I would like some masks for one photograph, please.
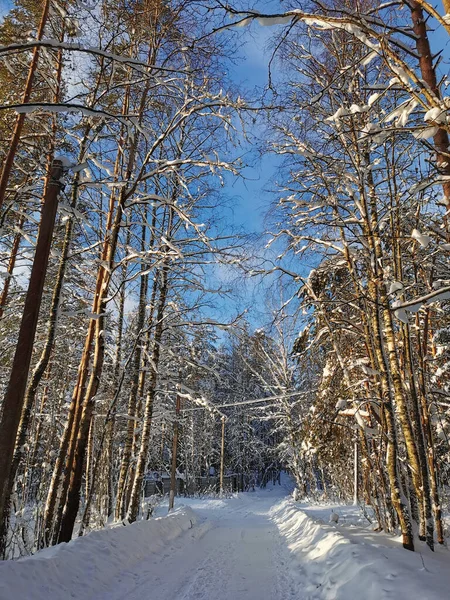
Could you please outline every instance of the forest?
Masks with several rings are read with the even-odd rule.
[[[302,0],[19,0],[3,2],[0,38],[0,555],[4,560],[22,557],[114,523],[128,524],[150,518],[165,480],[173,507],[175,493],[224,495],[266,485],[286,469],[294,481],[296,500],[358,503],[377,531],[401,535],[403,547],[413,551],[422,541],[432,550],[446,542],[450,494],[450,267],[450,74],[450,1]],[[265,44],[263,85],[243,84],[237,74],[248,46],[258,53],[261,35]],[[256,184],[249,181],[260,164],[269,165]]]

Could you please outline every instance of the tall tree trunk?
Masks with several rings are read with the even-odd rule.
[[[70,468],[66,473],[65,479],[68,483],[67,496],[58,541],[70,541],[79,505],[82,475],[89,428],[94,406],[94,398],[98,388],[103,367],[104,351],[104,313],[106,309],[105,299],[108,292],[111,278],[111,273],[117,246],[119,232],[121,227],[125,197],[125,191],[122,187],[114,221],[107,229],[102,256],[103,260],[98,272],[92,313],[97,317],[91,320],[90,328],[94,329],[95,322],[94,351],[94,359],[90,379],[85,393],[79,422],[74,424],[72,438],[74,451],[69,453]],[[112,217],[114,201],[110,200],[110,206],[109,217]],[[89,355],[84,356],[87,373]],[[101,320],[102,326],[100,330],[98,326]],[[90,423],[85,423],[87,418]],[[85,386],[79,386],[80,390]]]
[[[386,427],[387,446],[386,451],[386,464],[392,501],[395,510],[399,521],[402,534],[404,549],[414,550],[414,544],[411,520],[401,494],[398,467],[398,439],[396,429],[393,406],[393,395],[391,390],[388,363],[384,346],[381,318],[383,304],[379,292],[382,276],[379,272],[381,265],[380,255],[381,249],[379,239],[374,235],[378,227],[378,220],[375,196],[369,194],[370,210],[364,187],[361,185],[360,196],[364,203],[364,233],[368,242],[371,255],[372,272],[368,277],[368,288],[373,307],[371,314],[374,348],[377,361],[377,365],[380,376],[383,421]],[[366,155],[366,161],[370,158]]]
[[[419,503],[421,518],[426,519],[424,509],[428,500],[424,498],[426,484],[422,479],[423,473],[420,467],[420,462],[417,448],[410,420],[398,361],[397,350],[391,311],[389,305],[387,290],[384,281],[380,281],[378,287],[380,303],[383,317],[384,332],[384,336],[386,340],[387,354],[391,381],[393,386],[393,395],[399,418],[401,424],[411,471],[411,475],[415,490]],[[375,247],[377,260],[381,265],[381,243],[375,235]],[[429,538],[428,542],[431,548],[433,543]],[[372,210],[376,209],[372,204]]]
[[[56,543],[58,539],[61,521],[70,480],[70,476],[82,411],[82,402],[89,373],[89,367],[96,324],[95,319],[90,319],[86,335],[84,347],[78,370],[77,379],[69,409],[66,425],[60,446],[58,458],[55,464],[47,499],[44,521],[45,544]],[[105,270],[103,266],[106,262],[110,247],[110,236],[113,223],[116,200],[115,191],[110,194],[109,205],[105,228],[105,236],[101,256],[101,266],[98,270],[92,310],[92,314],[99,314],[99,303]],[[114,170],[114,180],[118,180],[126,140],[122,129]],[[129,86],[126,91],[122,108],[123,115],[127,114],[129,107]],[[122,187],[121,198],[124,193]],[[100,77],[96,82],[100,83]]]
[[[379,369],[382,394],[382,412],[386,426],[387,447],[386,452],[386,464],[392,501],[394,507],[401,527],[404,548],[410,550],[414,550],[412,527],[409,514],[403,501],[400,486],[398,470],[398,442],[388,376],[387,373],[384,350],[381,335],[381,328],[378,305],[374,310],[375,342],[376,340],[375,348],[377,356]],[[372,289],[372,296],[376,298],[376,289]]]
[[[70,473],[70,477],[66,501],[62,517],[61,524],[58,536],[58,543],[65,542],[69,542],[71,539],[79,506],[82,476],[86,450],[95,402],[94,398],[97,392],[99,385],[104,354],[104,323],[105,319],[102,311],[97,319],[95,335],[95,347],[92,371],[82,408],[82,411],[77,434],[74,453]],[[99,308],[104,309],[104,304],[101,303]]]
[[[356,271],[344,230],[341,227],[340,234],[348,269],[354,285],[354,293],[361,311],[361,320],[363,325],[365,336],[365,343],[370,365],[375,371],[379,371],[379,366],[376,358],[375,345],[373,339],[376,334],[373,329],[373,322],[370,317],[373,310],[372,303],[368,303],[366,298],[361,288],[361,283]],[[391,500],[387,492],[384,474],[381,468],[378,471],[379,482],[374,481],[373,488],[377,506],[379,503],[380,497],[378,493],[378,488],[379,484],[384,492],[384,501],[386,505],[390,523],[387,529],[391,529],[393,525],[392,504]],[[360,434],[361,446],[366,458],[366,464],[370,465],[370,472],[373,478],[376,479],[377,471],[373,468],[367,441],[364,431],[360,429]],[[383,404],[383,399],[379,396],[377,388],[368,393],[368,382],[366,388],[368,399],[368,410],[370,415],[376,415],[371,408],[371,400],[373,396],[378,397],[381,405]],[[378,461],[380,457],[378,449],[374,448],[374,452]],[[375,292],[376,288],[372,286],[372,296]],[[386,432],[382,432],[381,443]],[[369,273],[368,277],[369,281],[373,273]],[[383,528],[386,528],[387,523],[383,522]],[[385,423],[385,419],[382,419],[382,427]],[[337,211],[335,210],[336,217],[339,218]],[[378,510],[378,514],[381,518],[381,512]],[[363,229],[368,230],[367,224]]]
[[[410,391],[411,399],[410,405],[412,420],[412,426],[416,440],[423,488],[423,509],[424,517],[419,534],[420,540],[426,540],[431,549],[434,547],[434,535],[430,488],[430,484],[426,451],[426,441],[423,429],[422,424],[416,378],[416,370],[413,360],[409,325],[403,324],[402,328],[403,340],[403,350],[405,354],[406,367],[404,371],[409,372]]]
[[[108,424],[114,418],[116,411],[116,405],[120,395],[126,372],[128,371],[128,366],[133,358],[135,349],[140,339],[136,338],[135,343],[122,371],[121,377],[117,376],[117,383],[113,398],[107,411],[105,419],[105,425],[101,434],[97,453],[92,473],[92,484],[86,498],[86,502],[82,520],[78,536],[82,536],[89,525],[91,508],[94,492],[97,482],[98,475],[102,466],[102,460],[104,457],[104,452],[105,442],[108,442],[109,431]]]
[[[79,367],[77,377],[77,383],[74,390],[69,408],[66,424],[60,444],[58,456],[54,467],[46,502],[43,527],[44,531],[43,536],[43,541],[44,545],[49,545],[56,542],[54,537],[58,535],[60,518],[54,513],[57,508],[58,498],[60,498],[59,507],[63,506],[63,496],[65,499],[66,491],[64,488],[64,481],[61,480],[64,468],[68,469],[70,465],[71,450],[74,446],[73,431],[77,429],[81,416],[81,408],[80,397],[83,393],[85,384],[87,378],[88,362],[88,355],[90,355],[91,347],[95,329],[94,330],[95,323],[91,318],[89,325],[82,356]],[[63,489],[60,489],[61,484]]]
[[[66,473],[66,485],[69,479],[67,495],[61,526],[59,541],[68,541],[71,537],[79,505],[82,471],[84,462],[88,428],[83,419],[91,419],[93,411],[93,399],[98,387],[103,367],[104,351],[100,350],[104,342],[96,336],[95,340],[94,363],[92,370],[91,379],[83,403],[83,408],[78,432],[74,431],[74,439],[76,434],[75,453],[68,458],[73,462],[69,472]],[[98,275],[94,315],[100,309],[104,311],[106,307],[104,301],[108,292],[111,278],[111,269],[113,264],[125,203],[134,187],[132,184],[129,192],[126,187],[122,187],[119,195],[115,220],[111,228],[111,234],[105,238],[105,256],[102,263],[108,263],[108,268],[101,267]],[[124,181],[130,182],[134,169],[141,130],[138,127],[129,147],[129,154]],[[151,84],[149,77],[141,95],[137,112],[139,124],[141,124]],[[148,54],[149,65],[153,65],[156,57],[151,47]],[[125,97],[124,109],[129,105],[130,93],[130,86],[127,86]],[[109,213],[112,214],[112,206]]]
[[[16,349],[14,357],[9,381],[4,399],[2,417],[0,423],[0,517],[2,521],[0,528],[0,540],[4,539],[7,516],[9,492],[11,485],[10,475],[12,466],[15,442],[19,426],[21,413],[23,406],[34,341],[52,240],[55,220],[63,170],[63,164],[56,160],[52,166],[51,182],[48,187],[43,207],[35,254],[28,287]]]
[[[17,258],[19,248],[22,237],[22,233],[21,231],[25,221],[25,215],[22,213],[17,224],[18,231],[14,237],[7,269],[3,289],[0,298],[0,320],[3,316],[5,307],[6,307],[9,291],[11,281]]]
[[[47,328],[47,335],[40,358],[33,371],[28,384],[25,399],[24,407],[22,412],[20,425],[15,447],[15,452],[12,472],[14,477],[20,462],[27,435],[31,412],[40,383],[49,363],[56,336],[58,316],[61,299],[61,295],[67,267],[72,239],[73,225],[73,219],[69,219],[66,224],[64,238],[59,265],[52,296]],[[74,177],[71,200],[71,207],[75,208],[77,203],[79,191],[79,172]],[[87,139],[90,129],[88,125],[80,148],[79,158],[80,162],[84,161]]]
[[[424,491],[422,485],[420,463],[412,429],[406,401],[404,394],[403,385],[399,367],[395,337],[387,293],[386,284],[380,279],[378,286],[377,286],[381,311],[383,319],[383,332],[386,340],[387,354],[387,362],[389,366],[390,379],[393,386],[393,396],[401,425],[407,451],[415,492],[418,498],[421,511],[421,518],[424,518],[423,509],[424,505]],[[372,191],[369,195],[372,224],[371,231],[376,262],[381,265],[382,259],[381,241],[378,235],[378,220],[375,196]]]
[[[181,408],[181,397],[177,393],[176,400],[176,405],[174,422],[173,427],[172,453],[171,464],[170,490],[169,497],[169,504],[168,508],[169,512],[173,509],[176,492],[177,482],[176,478],[177,466],[178,445],[179,431],[179,420]]]
[[[416,48],[419,59],[419,63],[422,79],[425,83],[430,91],[435,97],[437,101],[441,100],[441,94],[438,86],[435,67],[428,37],[427,30],[426,20],[419,2],[411,0],[408,5],[410,7],[411,15],[416,42]],[[450,176],[450,163],[449,150],[450,140],[447,132],[444,128],[439,127],[433,138],[436,154],[436,165],[439,172],[445,176]],[[450,199],[450,181],[446,181],[443,185],[444,195]],[[444,5],[448,13],[448,0],[444,0]]]
[[[93,482],[94,454],[95,425],[95,416],[92,417],[89,429],[88,438],[87,453],[86,458],[85,481],[85,497],[86,499],[90,496],[91,487],[93,487]]]
[[[107,432],[104,462],[105,460],[105,471],[107,482],[107,517],[112,516],[114,509],[114,438],[116,419],[116,408],[114,407],[111,414],[111,418],[106,422]],[[115,357],[114,362],[114,370],[112,386],[113,394],[115,394],[118,387],[120,370],[122,355],[123,333],[124,314],[125,310],[126,287],[125,283],[127,276],[127,262],[124,262],[123,269],[123,283],[120,293],[117,340]]]
[[[49,363],[46,373],[46,383],[42,392],[41,400],[39,406],[39,415],[37,420],[36,427],[33,437],[33,447],[30,453],[29,466],[30,464],[30,471],[29,479],[32,480],[36,462],[39,445],[41,442],[41,435],[43,424],[43,414],[48,402],[50,385],[50,378],[52,363]]]
[[[442,517],[441,503],[437,476],[433,434],[430,421],[426,390],[426,379],[425,377],[427,365],[425,358],[427,354],[429,321],[430,313],[427,307],[425,315],[425,324],[423,332],[423,346],[418,332],[417,350],[419,361],[419,394],[423,426],[427,441],[427,457],[430,476],[431,490],[437,538],[438,544],[444,544],[444,537]],[[416,318],[417,331],[420,332],[419,314]]]
[[[136,465],[136,470],[128,508],[127,518],[130,522],[134,522],[137,518],[139,511],[140,497],[147,464],[147,459],[150,441],[150,434],[154,402],[158,377],[158,371],[161,349],[161,342],[163,331],[163,322],[168,290],[168,265],[166,261],[161,270],[160,289],[158,303],[151,364],[152,369],[149,380],[149,384],[144,411],[141,443]]]
[[[145,315],[148,284],[147,266],[143,261],[141,267],[140,288],[137,323],[136,324],[136,335],[140,341],[137,344],[131,371],[131,383],[127,413],[127,427],[119,477],[119,485],[117,494],[116,515],[116,520],[122,520],[126,513],[128,498],[126,491],[126,484],[128,479],[130,479],[130,466],[132,455],[133,443],[137,426],[136,420],[138,415],[137,410],[138,397],[140,373],[142,353],[142,337],[145,320]],[[141,252],[145,250],[146,225],[142,225],[141,244]]]
[[[16,121],[10,142],[8,151],[4,159],[2,171],[0,177],[0,208],[3,206],[6,190],[17,150],[26,116],[25,113],[21,113],[16,116]],[[36,46],[33,51],[32,58],[29,68],[24,91],[22,98],[22,103],[25,104],[29,102],[31,96],[35,74],[38,66],[39,55],[40,51],[39,46]],[[50,6],[50,0],[44,0],[43,8],[37,34],[37,40],[41,40],[43,37],[48,18]]]

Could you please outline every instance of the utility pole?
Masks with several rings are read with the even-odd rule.
[[[224,459],[225,437],[225,416],[222,416],[221,421],[222,425],[221,426],[221,445],[220,468],[220,493],[222,496],[224,489],[223,490],[224,469]]]
[[[61,179],[64,170],[62,160],[54,160],[51,166],[50,177],[43,203],[41,218],[35,253],[28,286],[17,343],[8,385],[4,399],[2,417],[0,423],[0,545],[3,538],[6,517],[5,512],[7,508],[10,486],[9,481],[16,439],[23,407],[33,348],[48,262],[52,241],[58,202],[58,195],[62,187]]]
[[[176,400],[176,412],[173,430],[172,456],[171,471],[171,477],[169,497],[169,512],[174,506],[174,500],[176,492],[176,478],[177,456],[178,443],[179,429],[179,419],[181,408],[181,399],[178,393],[177,395]]]
[[[358,505],[358,440],[359,439],[355,438],[354,445],[354,502],[353,502],[355,506]]]

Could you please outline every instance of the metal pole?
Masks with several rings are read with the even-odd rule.
[[[221,431],[221,446],[220,469],[220,494],[223,494],[223,490],[224,468],[224,458],[225,436],[225,416],[222,416],[221,420],[222,424]]]
[[[169,512],[174,506],[174,500],[176,492],[176,477],[177,455],[178,442],[179,426],[179,418],[181,406],[181,398],[177,393],[176,404],[176,415],[174,423],[173,432],[172,456],[171,471],[171,477],[169,499]]]
[[[3,515],[10,488],[9,480],[17,432],[19,427],[30,366],[40,307],[55,223],[58,201],[58,195],[61,189],[61,178],[63,174],[63,163],[59,160],[54,160],[51,167],[50,177],[42,208],[41,219],[34,258],[27,291],[18,338],[9,381],[4,399],[2,418],[0,422],[0,532],[2,529]]]

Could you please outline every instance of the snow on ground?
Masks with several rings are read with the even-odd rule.
[[[353,507],[300,505],[287,497],[285,487],[274,487],[225,499],[176,499],[185,505],[170,515],[95,532],[71,542],[39,553],[33,557],[0,564],[0,600],[210,600],[381,600],[385,599],[408,600],[441,600],[450,596],[450,553],[442,547],[434,555],[422,545],[416,554],[403,550],[398,539],[369,531]],[[332,509],[340,518],[337,524],[328,523]],[[164,515],[168,508],[162,504],[156,515]]]
[[[121,526],[95,531],[84,537],[39,552],[33,556],[15,561],[0,562],[0,600],[55,600],[100,598],[103,592],[107,593],[116,575],[124,573],[145,561],[151,561],[157,556],[163,555],[167,546],[175,538],[186,532],[186,541],[201,535],[204,527],[197,525],[197,517],[190,508],[186,507],[173,512],[169,517],[139,522],[127,527]]]
[[[383,599],[410,600],[443,600],[450,597],[450,553],[447,548],[438,547],[435,553],[431,552],[424,543],[417,542],[416,553],[402,549],[401,538],[375,532],[366,526],[367,520],[362,516],[357,507],[336,505],[312,506],[296,504],[286,498],[274,506],[270,515],[285,538],[291,554],[291,569],[297,565],[302,569],[305,583],[305,598],[316,598],[322,600],[379,600]],[[339,515],[338,525],[329,521],[332,512]],[[317,595],[312,592],[315,584]]]

